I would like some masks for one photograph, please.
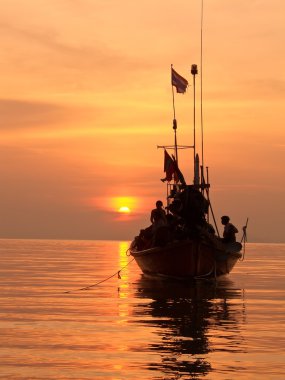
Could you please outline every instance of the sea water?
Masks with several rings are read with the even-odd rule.
[[[247,244],[244,261],[239,261],[231,274],[218,281],[200,281],[190,284],[159,280],[144,277],[134,261],[126,254],[130,242],[94,241],[8,240],[0,240],[0,379],[10,380],[35,379],[89,379],[108,379],[112,380],[139,379],[211,379],[216,380],[247,379],[285,379],[285,311],[284,306],[285,244]]]

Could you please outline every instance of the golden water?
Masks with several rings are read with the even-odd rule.
[[[245,261],[239,262],[230,275],[217,283],[203,281],[189,285],[143,278],[134,261],[121,272],[121,280],[115,275],[99,285],[84,291],[72,291],[108,278],[127,264],[130,259],[125,253],[128,247],[128,242],[91,241],[6,240],[0,240],[0,379],[51,379],[55,380],[66,379],[106,379],[111,380],[139,379],[209,379],[213,380],[250,379],[285,379],[285,322],[284,298],[285,280],[285,245],[248,244]]]

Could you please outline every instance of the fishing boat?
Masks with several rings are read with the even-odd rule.
[[[135,240],[132,242],[130,252],[133,257],[144,274],[153,276],[166,277],[181,280],[189,280],[205,278],[215,278],[230,273],[238,260],[242,258],[241,250],[242,244],[237,242],[227,246],[218,248],[210,243],[202,241],[202,239],[187,239],[180,241],[169,242],[166,246],[160,247],[153,247],[139,250],[136,246]]]
[[[243,236],[241,242],[235,241],[235,237],[229,240],[220,236],[210,199],[210,188],[208,166],[204,171],[203,134],[203,128],[201,128],[202,142],[202,161],[200,166],[199,154],[196,150],[196,132],[195,78],[198,73],[197,64],[190,66],[193,79],[194,103],[194,112],[193,145],[189,146],[177,145],[177,124],[175,112],[174,87],[177,93],[184,93],[188,86],[188,81],[176,72],[171,64],[171,78],[174,116],[173,120],[174,144],[170,146],[157,146],[164,149],[164,171],[166,175],[162,180],[166,185],[166,212],[161,210],[161,203],[158,208],[163,216],[158,223],[154,222],[151,226],[141,230],[138,236],[133,239],[129,250],[142,272],[146,275],[157,276],[183,280],[217,277],[230,273],[237,261],[243,259],[242,249],[246,240],[246,225],[243,229]],[[178,149],[193,149],[193,183],[187,184],[178,164]],[[174,149],[174,154],[169,154],[168,149]]]

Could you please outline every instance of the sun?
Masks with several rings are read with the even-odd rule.
[[[127,214],[131,212],[130,208],[126,206],[121,206],[118,210],[118,212],[122,213]]]
[[[113,209],[113,210],[122,215],[129,215],[133,213],[136,208],[137,203],[137,199],[134,197],[128,196],[124,196],[120,197],[112,197],[110,200],[110,205]]]

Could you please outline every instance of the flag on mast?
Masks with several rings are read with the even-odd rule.
[[[179,93],[185,93],[188,86],[188,81],[180,75],[171,67],[171,80],[172,86],[176,87],[176,92]]]
[[[161,179],[162,182],[166,182],[164,181],[170,182],[174,177],[175,182],[179,182],[184,185],[186,185],[186,183],[183,175],[179,168],[176,160],[174,156],[171,157],[165,149],[164,152],[164,171],[166,175],[165,178]]]
[[[170,182],[172,179],[175,172],[175,165],[172,158],[171,157],[165,149],[164,152],[164,171],[166,174],[165,178],[161,179],[162,182],[166,182],[164,181]]]

